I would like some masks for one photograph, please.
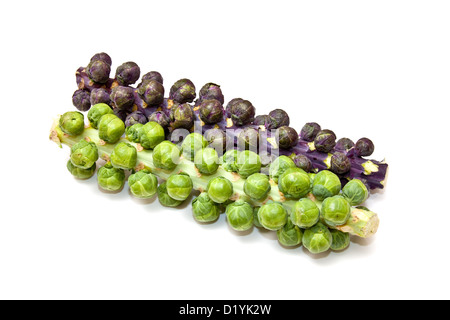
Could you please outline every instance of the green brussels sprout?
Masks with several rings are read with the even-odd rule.
[[[240,152],[238,156],[236,161],[237,171],[241,177],[246,178],[255,173],[256,173],[260,172],[261,168],[261,161],[259,155],[249,150],[245,150],[245,151]]]
[[[275,231],[282,228],[286,224],[288,216],[286,209],[284,208],[282,204],[273,202],[262,205],[258,212],[258,219],[261,225],[266,229]]]
[[[78,142],[71,147],[71,154],[70,159],[73,165],[82,169],[88,169],[92,167],[99,158],[98,149],[94,142],[88,142],[83,139]]]
[[[129,176],[128,181],[129,188],[131,193],[137,198],[146,199],[150,198],[156,194],[158,185],[158,181],[155,175],[145,170],[141,170]]]
[[[278,179],[284,172],[285,171],[290,168],[295,168],[296,166],[293,160],[290,158],[286,156],[282,155],[275,159],[271,164],[269,170],[269,175],[271,179],[278,183]]]
[[[339,177],[335,174],[327,170],[323,170],[316,174],[312,186],[312,193],[317,199],[321,201],[329,197],[336,195],[340,192],[341,188],[341,183]]]
[[[237,172],[237,164],[236,164],[239,153],[239,151],[234,149],[226,152],[225,153],[221,158],[220,162],[222,166],[226,171],[231,172]]]
[[[216,150],[208,147],[198,151],[195,156],[194,161],[195,166],[199,171],[200,173],[205,174],[212,174],[216,172],[219,166],[219,158]]]
[[[119,142],[114,148],[112,152],[110,157],[111,159],[111,163],[114,167],[124,169],[132,169],[136,167],[137,159],[137,151],[135,147],[128,143],[124,142]]]
[[[302,243],[302,241],[303,233],[299,227],[295,225],[288,219],[287,223],[283,226],[283,228],[277,230],[277,237],[279,242],[284,246],[289,247],[298,245]]]
[[[311,186],[311,182],[309,176],[306,172],[299,168],[288,168],[279,178],[278,185],[280,190],[285,196],[287,198],[291,198],[298,199],[304,196],[310,192]]]
[[[87,117],[90,123],[92,128],[96,129],[98,128],[98,124],[102,116],[106,114],[114,114],[114,113],[110,106],[104,103],[99,103],[92,106],[87,115]]]
[[[265,198],[270,191],[271,187],[269,179],[267,175],[260,173],[254,173],[247,178],[244,183],[244,191],[246,195],[253,199],[257,200],[261,200]]]
[[[327,198],[323,201],[321,210],[321,214],[326,224],[332,227],[345,224],[351,215],[351,207],[348,201],[343,197],[339,195]]]
[[[194,160],[195,155],[197,151],[207,147],[208,145],[208,141],[204,138],[202,134],[194,132],[186,136],[181,146],[183,154],[184,157],[192,161]]]
[[[177,207],[179,206],[184,202],[171,198],[167,190],[167,183],[165,182],[158,186],[157,191],[158,199],[161,204],[162,205],[166,207]]]
[[[176,167],[179,162],[180,154],[181,156],[181,151],[176,145],[169,141],[163,141],[154,148],[153,153],[153,164],[159,168],[168,170],[172,170]]]
[[[100,119],[98,124],[98,128],[99,138],[106,142],[113,144],[117,142],[125,132],[125,125],[123,121],[118,117],[114,114],[104,114]]]
[[[98,184],[102,189],[109,191],[116,191],[120,190],[124,186],[125,180],[125,173],[123,169],[113,167],[111,163],[109,162],[102,167],[98,170],[97,176]]]
[[[251,205],[243,200],[237,200],[236,202],[229,204],[226,208],[226,212],[227,220],[229,224],[234,230],[239,231],[245,231],[250,229],[253,225],[253,209]]]
[[[331,233],[326,226],[319,222],[311,228],[304,231],[302,242],[304,247],[314,254],[318,254],[327,251],[331,246],[333,238]]]
[[[193,188],[193,184],[191,179],[189,175],[185,174],[176,174],[169,177],[166,182],[166,187],[168,195],[172,198],[176,200],[182,201],[186,200],[189,196]]]
[[[62,131],[67,134],[73,136],[75,136],[81,134],[84,130],[84,115],[81,113],[77,111],[70,111],[72,112],[67,112],[62,115],[59,120],[59,125]]]
[[[332,243],[330,249],[336,251],[340,251],[346,249],[350,244],[350,236],[348,233],[340,232],[342,231],[331,229],[333,230],[330,230],[332,237]]]
[[[309,228],[315,225],[319,221],[320,215],[320,211],[316,204],[311,200],[307,198],[303,198],[296,202],[291,214],[291,219],[293,223],[301,228]]]
[[[264,228],[263,227],[260,222],[258,216],[258,212],[260,208],[261,207],[255,207],[253,213],[253,223],[256,227],[260,228]]]
[[[369,196],[369,191],[365,184],[360,180],[358,179],[353,179],[347,183],[342,189],[342,194],[347,200],[350,204],[352,206],[357,206],[365,202]]]
[[[87,169],[83,169],[75,166],[69,159],[67,163],[67,168],[70,173],[76,178],[78,179],[85,180],[90,178],[94,175],[96,168],[96,163],[93,164],[93,166]]]
[[[223,177],[215,177],[208,182],[207,189],[206,189],[209,196],[212,200],[213,201],[217,203],[223,203],[227,201],[233,194],[233,184],[227,179]]]
[[[140,141],[140,136],[144,125],[140,123],[136,123],[136,124],[130,126],[126,128],[126,132],[125,133],[128,140],[135,143],[139,143]]]
[[[163,127],[159,124],[155,122],[152,121],[145,124],[140,132],[140,142],[141,146],[145,149],[151,149],[155,148],[158,144],[165,140],[165,133]]]
[[[211,222],[215,221],[219,218],[220,214],[220,209],[218,205],[211,200],[207,193],[203,192],[198,197],[193,200],[192,205],[193,216],[196,221],[201,222]]]

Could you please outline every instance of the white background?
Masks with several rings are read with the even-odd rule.
[[[65,1],[10,1],[2,4],[0,23],[1,37],[1,109],[2,125],[0,215],[0,299],[415,299],[450,298],[449,168],[450,36],[450,5],[448,1],[148,1],[79,1],[69,3]],[[238,96],[250,100],[261,115],[275,108],[284,108],[291,115],[291,125],[299,131],[305,122],[315,121],[343,136],[356,140],[364,136],[370,137],[376,145],[375,160],[385,159],[391,165],[386,189],[373,195],[366,205],[381,216],[379,233],[370,240],[353,242],[345,252],[311,256],[303,248],[287,249],[281,247],[272,233],[256,230],[241,236],[228,227],[224,215],[213,225],[201,225],[192,220],[190,204],[181,209],[165,209],[157,202],[143,203],[131,198],[126,187],[119,195],[99,191],[95,179],[85,182],[75,181],[66,170],[69,148],[60,149],[47,138],[54,116],[74,109],[70,99],[76,87],[74,72],[80,66],[85,66],[94,53],[107,51],[113,59],[113,70],[124,61],[137,61],[143,73],[156,69],[163,74],[166,92],[177,79],[188,77],[199,87],[210,80],[221,85],[227,101]]]

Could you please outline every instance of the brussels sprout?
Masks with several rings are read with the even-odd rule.
[[[146,199],[150,198],[156,194],[158,185],[158,181],[155,175],[145,170],[141,170],[129,176],[128,181],[129,188],[131,193],[137,198]]]
[[[193,161],[197,152],[198,151],[206,147],[207,147],[208,143],[206,139],[204,138],[202,134],[198,133],[190,133],[192,134],[187,135],[183,142],[181,146],[183,154],[184,157],[192,161]]]
[[[256,116],[253,122],[254,125],[263,126],[267,127],[266,128],[270,126],[270,119],[269,115],[260,115]]]
[[[205,174],[212,174],[216,172],[219,166],[219,160],[218,155],[215,149],[207,147],[201,150],[198,150],[195,156],[194,160],[195,166],[199,171],[200,173]]]
[[[240,132],[237,139],[238,143],[238,147],[241,149],[250,150],[256,152],[258,148],[259,138],[259,132],[251,127],[247,127],[249,128],[246,128]]]
[[[140,132],[140,142],[141,146],[145,149],[151,149],[155,148],[158,144],[165,140],[165,133],[163,128],[157,123],[152,121],[145,124]]]
[[[209,99],[207,100],[203,100],[200,105],[199,114],[201,120],[207,124],[215,124],[223,120],[224,114],[224,109],[222,105],[218,100],[214,99]]]
[[[139,95],[144,101],[148,106],[157,106],[161,104],[164,100],[164,95],[165,91],[163,85],[159,82],[155,80],[144,80],[137,91]]]
[[[309,193],[311,188],[311,183],[309,175],[306,172],[299,168],[289,168],[280,176],[278,180],[278,184],[280,191],[284,194],[286,198],[292,198],[297,199],[302,197]]]
[[[264,174],[260,173],[254,173],[247,178],[244,183],[244,191],[246,195],[253,199],[257,200],[261,200],[265,198],[270,191],[271,187],[268,176]]]
[[[271,179],[278,183],[278,179],[287,169],[291,168],[295,168],[296,166],[293,160],[290,158],[286,156],[282,155],[275,159],[271,164],[269,170],[269,175]]]
[[[106,53],[102,52],[94,55],[90,60],[90,62],[99,61],[97,60],[103,61],[109,65],[111,66],[112,64],[112,60],[110,56]]]
[[[332,156],[330,161],[331,165],[330,170],[337,174],[344,174],[351,170],[351,163],[349,158],[344,153],[340,152],[335,152]]]
[[[194,85],[192,81],[188,79],[181,79],[176,82],[173,85],[170,90],[169,97],[169,99],[171,99],[179,103],[183,103],[190,102],[194,101],[194,100],[196,96],[196,90]]]
[[[131,112],[128,110],[123,110],[116,108],[113,109],[114,115],[115,115],[121,120],[124,122],[125,122],[127,115]]]
[[[171,198],[168,193],[167,190],[166,181],[158,186],[157,191],[158,199],[161,204],[166,207],[177,207],[179,206],[184,202]]]
[[[298,142],[299,137],[298,134],[295,129],[292,128],[287,126],[282,126],[277,129],[278,143],[279,147],[283,149],[288,149],[294,147]]]
[[[306,172],[310,172],[313,170],[313,166],[311,160],[307,157],[305,155],[299,154],[298,155],[294,155],[296,156],[292,159],[297,167],[305,171]]]
[[[332,235],[328,228],[324,224],[318,223],[311,228],[304,231],[302,242],[304,247],[314,254],[318,254],[326,251],[331,248],[332,240]]]
[[[280,109],[275,109],[268,114],[269,118],[268,129],[277,129],[284,126],[289,126],[290,122],[290,119],[288,115],[284,110]]]
[[[133,125],[126,128],[126,133],[125,131],[126,137],[127,139],[132,142],[139,143],[140,141],[141,130],[143,129],[144,125],[140,123],[137,123]]]
[[[351,207],[348,201],[343,197],[339,195],[334,196],[326,198],[322,203],[321,214],[323,219],[326,224],[332,227],[341,225],[345,224],[351,215]]]
[[[206,189],[209,196],[215,203],[223,203],[227,201],[233,194],[233,185],[229,180],[225,178],[220,176],[221,177],[216,177],[212,179],[208,182],[207,189]]]
[[[83,169],[75,166],[69,159],[67,163],[67,168],[70,173],[76,178],[78,179],[85,180],[90,178],[94,175],[96,168],[96,163],[93,164],[93,166],[87,169]]]
[[[227,112],[231,118],[234,124],[238,126],[242,126],[253,122],[255,115],[255,108],[250,101],[244,100],[240,98],[235,98],[228,103],[227,108]]]
[[[260,207],[255,207],[253,213],[253,223],[255,226],[259,228],[263,228],[263,227],[259,221],[258,214],[258,210],[259,212]]]
[[[327,170],[323,170],[316,174],[312,186],[312,193],[317,199],[321,201],[329,197],[336,195],[340,192],[341,188],[341,183],[339,177],[335,174]]]
[[[82,169],[88,169],[92,167],[99,158],[98,149],[94,142],[88,142],[83,139],[78,142],[71,147],[71,154],[70,159],[73,165]]]
[[[321,130],[317,135],[315,139],[314,140],[314,145],[316,149],[317,150],[321,152],[329,152],[335,147],[336,143],[336,135],[330,130]]]
[[[122,86],[127,86],[133,84],[139,79],[140,75],[140,69],[138,65],[134,62],[129,61],[131,62],[126,62],[121,65],[116,69],[116,73],[115,77],[118,83]]]
[[[93,106],[100,103],[104,103],[108,105],[111,105],[110,94],[107,89],[101,88],[95,88],[91,90],[90,95],[90,104]]]
[[[342,194],[347,200],[350,204],[352,206],[357,206],[365,202],[369,196],[369,191],[365,184],[360,180],[358,179],[353,179],[347,183],[342,189]]]
[[[67,112],[62,115],[59,120],[59,125],[62,131],[67,134],[73,136],[75,136],[81,134],[84,130],[84,115],[81,113],[77,111],[70,111],[72,112]]]
[[[123,169],[113,167],[109,161],[102,167],[98,169],[97,175],[98,185],[103,189],[109,191],[117,191],[121,189],[124,185],[125,181],[125,173]]]
[[[99,138],[106,142],[113,144],[117,142],[125,132],[125,125],[123,121],[113,114],[106,114],[101,117],[98,123],[98,128]]]
[[[86,90],[81,90],[76,90],[73,95],[72,98],[72,102],[75,107],[80,111],[87,111],[90,109],[91,105],[90,98],[90,93]]]
[[[356,143],[355,148],[355,152],[357,156],[361,157],[366,156],[371,156],[374,151],[374,145],[372,141],[370,139],[366,138],[360,138]]]
[[[144,124],[148,122],[147,118],[143,113],[139,111],[135,111],[127,115],[125,122],[125,126],[128,127],[133,125],[137,123]]]
[[[94,82],[103,84],[107,82],[109,79],[109,77],[111,69],[111,65],[104,61],[100,60],[94,60],[89,63],[86,69],[86,72],[89,78]]]
[[[237,164],[236,164],[239,153],[239,151],[233,149],[228,151],[221,157],[220,162],[220,163],[226,171],[231,172],[237,172]]]
[[[159,168],[168,170],[172,170],[176,167],[179,162],[180,154],[181,156],[181,151],[176,145],[169,141],[163,141],[154,148],[153,155],[153,164]]]
[[[177,174],[170,176],[166,182],[166,187],[168,195],[172,198],[176,200],[182,201],[186,200],[189,196],[193,188],[193,184],[191,178],[186,174]]]
[[[217,128],[213,128],[213,129],[206,130],[203,134],[204,138],[207,140],[209,147],[214,148],[220,154],[222,154],[225,149],[226,151],[227,140],[226,133],[222,130]]]
[[[272,202],[262,205],[258,212],[258,219],[261,225],[266,229],[275,231],[282,228],[286,223],[288,218],[288,214],[286,210],[281,203]]]
[[[193,127],[195,118],[194,113],[191,106],[187,103],[175,105],[174,106],[171,110],[170,116],[171,120],[170,126],[174,129],[179,128],[183,128],[189,130]]]
[[[170,118],[162,111],[155,111],[157,112],[153,112],[148,118],[148,121],[151,121],[156,122],[162,126],[165,131],[167,131],[170,125]]]
[[[284,246],[289,247],[296,246],[302,243],[302,241],[303,233],[299,227],[295,225],[288,219],[287,223],[280,229],[277,230],[277,237],[279,242]]]
[[[311,123],[306,123],[303,127],[300,133],[300,137],[304,140],[310,142],[314,141],[317,135],[320,131],[321,129],[320,125],[314,122],[309,122]]]
[[[346,249],[350,244],[350,236],[348,233],[340,232],[342,231],[331,229],[333,230],[330,230],[332,237],[332,241],[330,249],[336,251],[340,251]]]
[[[253,209],[250,204],[242,200],[237,200],[236,202],[229,204],[226,208],[226,212],[227,220],[229,224],[234,230],[239,231],[245,231],[250,229],[253,225]]]
[[[136,167],[137,157],[137,151],[135,147],[125,142],[119,142],[114,148],[112,152],[110,157],[111,159],[111,163],[114,167],[124,169],[132,169]]]
[[[199,102],[210,99],[215,99],[219,101],[222,105],[224,102],[224,97],[221,90],[219,85],[212,83],[207,83],[200,89],[199,94]]]
[[[241,177],[246,178],[255,173],[256,173],[260,172],[261,168],[261,161],[259,155],[254,152],[247,150],[240,152],[237,158],[236,163],[237,171]]]
[[[320,211],[316,204],[311,200],[307,198],[303,198],[296,202],[291,214],[291,219],[293,223],[301,228],[309,228],[315,225],[319,221],[320,215]]]
[[[104,103],[99,103],[92,106],[87,115],[87,117],[90,123],[92,128],[96,129],[98,128],[98,124],[102,116],[106,114],[113,114],[113,111],[110,106]]]
[[[215,221],[219,218],[220,214],[220,209],[218,205],[212,201],[206,192],[202,192],[198,197],[193,200],[192,205],[193,216],[196,221],[205,223],[206,222],[211,222]]]
[[[110,96],[111,102],[113,107],[124,111],[131,111],[132,107],[133,107],[135,102],[134,89],[130,87],[120,86],[118,86],[113,88]]]
[[[347,138],[342,138],[338,140],[336,144],[335,149],[340,151],[344,151],[346,152],[355,146],[354,142],[351,140]]]
[[[163,84],[163,78],[161,74],[159,72],[155,71],[151,71],[142,76],[142,81],[144,82],[146,80],[155,80],[161,84]]]

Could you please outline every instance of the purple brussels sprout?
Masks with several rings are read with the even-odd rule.
[[[351,163],[347,155],[341,152],[336,152],[332,155],[331,160],[331,171],[337,174],[344,174],[351,170]]]
[[[90,94],[87,90],[83,90],[81,89],[75,91],[72,97],[72,102],[75,107],[80,111],[87,111],[89,110],[91,106],[90,98]]]
[[[224,96],[221,90],[219,85],[212,83],[207,83],[200,89],[199,96],[199,102],[201,102],[205,100],[214,99],[218,100],[223,106],[224,102]]]
[[[148,121],[156,122],[159,124],[167,131],[170,125],[170,118],[162,111],[155,111],[157,112],[153,112],[148,118]]]
[[[114,114],[124,122],[125,122],[126,119],[128,114],[129,114],[129,111],[121,109],[116,108],[114,109],[113,110]]]
[[[172,107],[170,115],[171,122],[170,124],[173,129],[182,128],[189,130],[193,127],[194,123],[194,117],[195,119],[194,113],[191,106],[187,103],[183,103],[185,104],[176,104]]]
[[[252,123],[254,119],[255,115],[255,108],[250,101],[239,98],[235,98],[228,103],[227,108],[227,112],[235,125],[240,126],[246,125]]]
[[[239,133],[237,140],[238,142],[238,147],[242,149],[249,150],[256,152],[258,147],[259,141],[259,131],[250,127],[247,127]]]
[[[314,141],[314,140],[319,132],[321,131],[321,129],[320,125],[314,122],[309,122],[311,123],[306,123],[303,127],[300,133],[300,137],[304,140],[310,142]]]
[[[203,100],[200,105],[200,112],[199,114],[200,118],[204,123],[209,124],[215,124],[223,120],[224,113],[224,109],[222,104],[218,100],[214,99],[209,99],[207,100]]]
[[[98,53],[93,56],[90,61],[91,62],[98,61],[102,61],[106,63],[110,66],[112,65],[112,60],[110,56],[106,53],[102,52],[103,53]]]
[[[208,142],[209,147],[214,148],[219,154],[223,153],[226,149],[227,143],[227,137],[225,132],[221,129],[217,128],[213,128],[213,129],[206,130],[204,134],[203,135],[204,137]]]
[[[125,126],[128,127],[138,123],[143,124],[147,123],[148,121],[147,117],[141,112],[139,111],[135,111],[129,114],[128,114],[125,120]]]
[[[253,122],[254,125],[263,126],[268,127],[270,122],[270,118],[269,115],[259,115],[257,116],[256,116]]]
[[[319,132],[314,140],[314,145],[316,149],[317,150],[321,152],[330,152],[335,147],[336,143],[336,136],[333,131],[325,129],[326,130],[322,130]]]
[[[176,82],[173,85],[170,90],[169,97],[169,99],[171,99],[181,104],[189,102],[193,102],[196,96],[196,90],[194,85],[192,81],[188,79],[181,79]]]
[[[374,152],[374,148],[375,148],[373,143],[370,139],[366,138],[362,138],[358,140],[355,145],[355,152],[357,156],[361,157],[366,156],[370,156]]]
[[[164,93],[165,91],[163,85],[159,82],[155,80],[144,80],[139,88],[137,92],[147,105],[152,106],[156,106],[161,104],[164,100]]]
[[[86,69],[86,72],[90,80],[94,82],[102,84],[106,83],[109,79],[111,68],[111,66],[106,62],[102,60],[94,60],[96,61],[91,61],[88,65]]]
[[[298,142],[299,137],[297,131],[291,127],[285,126],[283,126],[277,129],[278,137],[278,145],[283,149],[288,149],[294,147]]]
[[[288,115],[284,110],[280,109],[275,109],[268,114],[269,118],[268,129],[277,129],[283,126],[289,126],[290,120]]]
[[[91,90],[90,99],[91,106],[99,103],[104,103],[110,105],[111,105],[110,93],[106,89],[102,88],[95,88]]]
[[[129,61],[131,62],[126,62],[119,66],[116,70],[116,74],[115,76],[118,82],[121,86],[127,86],[133,84],[139,79],[140,75],[140,69],[138,65],[134,62]]]
[[[113,87],[110,97],[112,104],[113,108],[127,111],[131,111],[135,101],[134,93],[134,89],[130,87],[121,86]]]
[[[336,150],[343,151],[347,152],[348,151],[355,146],[355,144],[351,139],[347,138],[342,138],[338,140],[335,147]]]
[[[313,168],[313,166],[311,160],[306,156],[301,154],[297,154],[293,159],[293,160],[295,164],[298,168],[302,169],[306,172],[312,172]]]
[[[161,84],[163,84],[163,78],[161,74],[159,72],[155,71],[151,71],[142,76],[142,82],[144,82],[146,80],[154,80],[160,83]]]

